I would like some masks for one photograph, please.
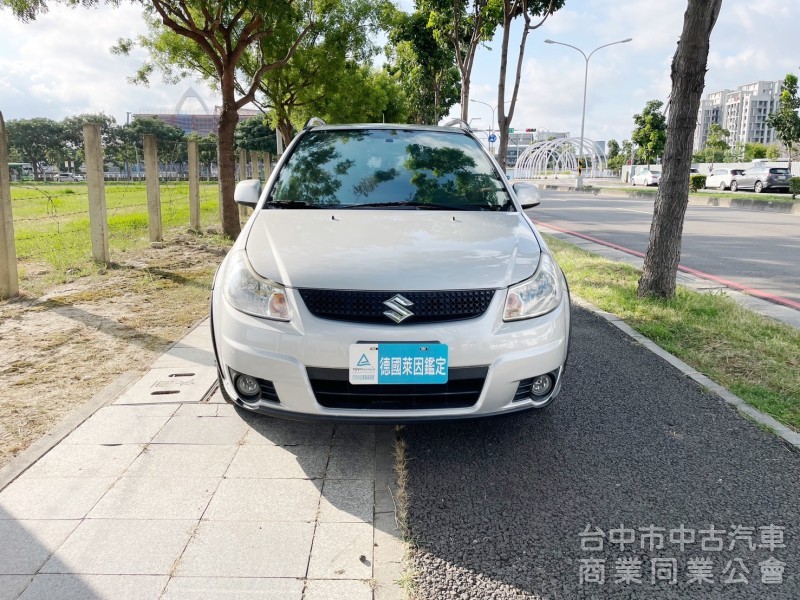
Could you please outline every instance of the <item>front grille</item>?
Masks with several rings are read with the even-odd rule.
[[[367,291],[300,289],[298,291],[307,308],[314,316],[325,319],[361,323],[395,324],[384,312],[391,310],[384,303],[399,294],[413,304],[407,307],[414,314],[404,320],[400,324],[430,323],[461,320],[474,318],[484,314],[491,302],[496,290],[408,291]]]
[[[402,410],[461,408],[474,406],[480,396],[488,371],[488,367],[474,367],[450,368],[448,374],[448,382],[444,384],[354,385],[350,383],[348,369],[329,369],[308,367],[307,371],[312,389],[319,404],[328,408],[353,409]]]

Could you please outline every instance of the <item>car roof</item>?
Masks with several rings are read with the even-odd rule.
[[[449,126],[427,125],[410,124],[388,123],[357,123],[355,124],[336,124],[316,125],[306,128],[306,130],[318,131],[339,130],[394,130],[398,129],[409,130],[446,132],[455,133],[473,133],[472,130],[465,126]]]

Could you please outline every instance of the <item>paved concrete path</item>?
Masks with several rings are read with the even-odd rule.
[[[419,600],[462,599],[527,599],[572,600],[581,598],[765,600],[800,599],[800,452],[739,414],[721,400],[597,315],[574,308],[572,345],[561,396],[546,410],[475,422],[406,426],[401,433],[407,445],[410,534],[419,547],[414,557]]]
[[[216,373],[207,322],[203,324],[156,362],[145,376],[96,412],[45,453],[40,446],[0,471],[0,530],[0,599],[94,600],[263,599],[286,600],[373,600],[401,598],[402,545],[397,538],[392,491],[394,430],[390,428],[297,423],[249,414],[225,403],[215,388]]]

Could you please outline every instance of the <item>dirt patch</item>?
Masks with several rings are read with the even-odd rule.
[[[210,288],[213,275],[229,246],[218,239],[181,235],[167,242],[163,248],[132,251],[120,254],[116,263],[98,273],[56,286],[40,297],[23,297],[0,303],[0,467],[125,371],[144,372],[156,358],[207,316]]]

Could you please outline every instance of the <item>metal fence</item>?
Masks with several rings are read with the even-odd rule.
[[[217,181],[201,178],[197,140],[188,142],[188,167],[184,178],[171,177],[166,166],[170,164],[169,152],[159,159],[155,136],[144,136],[144,181],[107,181],[98,125],[87,125],[84,130],[86,158],[86,181],[61,183],[25,181],[11,183],[4,123],[0,112],[0,261],[0,297],[7,298],[18,294],[20,279],[31,279],[38,274],[80,272],[93,262],[112,263],[113,255],[129,249],[164,242],[164,232],[177,228],[206,233],[220,231],[219,187]],[[271,159],[269,155],[247,154],[241,150],[237,172],[239,178],[265,177],[270,173]]]

